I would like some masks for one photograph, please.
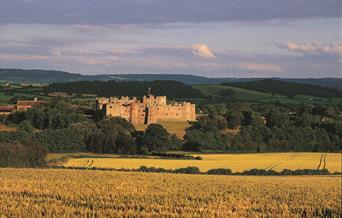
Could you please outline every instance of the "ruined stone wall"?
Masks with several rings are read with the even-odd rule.
[[[98,98],[96,102],[96,111],[105,111],[106,116],[114,117],[117,116],[123,117],[133,124],[156,123],[166,121],[195,121],[196,118],[195,113],[195,105],[187,102],[173,104],[171,105],[167,105],[166,100],[166,96],[157,96],[156,98],[152,95],[148,96],[144,96],[141,102],[136,99],[137,98],[130,99],[126,97],[105,99],[107,98]]]
[[[145,105],[141,103],[134,103],[130,105],[131,109],[131,116],[129,120],[131,123],[136,124],[144,124],[145,120],[146,111]]]
[[[181,103],[183,104],[179,104],[160,106],[158,107],[156,112],[157,114],[157,122],[168,121],[195,121],[196,117],[195,116],[195,106],[194,104],[186,103]]]

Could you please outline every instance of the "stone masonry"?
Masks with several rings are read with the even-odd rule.
[[[118,116],[127,119],[130,123],[135,124],[145,124],[156,123],[166,121],[195,121],[196,117],[195,112],[195,105],[188,102],[176,103],[171,104],[167,104],[166,96],[158,96],[154,97],[153,95],[149,94],[150,95],[144,96],[142,100],[139,100],[135,97],[131,98],[124,96],[120,98],[113,97],[107,98],[96,98],[96,111],[104,113],[107,117],[113,117]]]

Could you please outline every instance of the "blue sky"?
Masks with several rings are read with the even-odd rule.
[[[342,1],[335,0],[166,0],[7,0],[0,0],[0,68],[53,69],[85,74],[150,73],[172,73],[193,74],[211,77],[341,77],[342,51],[341,37],[342,33]]]

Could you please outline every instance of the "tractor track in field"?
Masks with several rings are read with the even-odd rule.
[[[293,159],[298,156],[298,152],[294,152],[296,153],[291,154],[289,157],[284,160],[282,160],[270,166],[265,168],[265,170],[271,170],[283,163],[286,163],[284,162],[289,161]]]
[[[326,165],[327,159],[326,161],[327,151],[324,156],[323,165],[324,163],[323,168],[323,170],[326,169]]]
[[[318,171],[321,167],[322,166],[322,170],[326,168],[326,164],[327,162],[326,158],[327,152],[325,152],[321,154],[319,165],[318,165],[317,169]],[[323,164],[323,166],[321,165]]]
[[[82,166],[87,167],[91,167],[93,165],[94,161],[92,160],[87,160],[87,162]]]

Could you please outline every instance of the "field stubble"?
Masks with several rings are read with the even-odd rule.
[[[203,158],[202,160],[184,160],[148,158],[100,158],[74,158],[67,161],[63,166],[70,167],[84,167],[87,163],[92,162],[91,167],[106,168],[114,168],[137,169],[141,166],[154,167],[159,167],[167,169],[174,169],[192,166],[196,166],[203,172],[216,168],[228,168],[235,172],[241,172],[245,170],[249,170],[254,168],[261,169],[272,169],[280,172],[283,169],[290,169],[294,170],[301,169],[316,169],[319,165],[322,153],[257,153],[255,154],[197,154]],[[331,172],[341,172],[341,163],[342,153],[328,153],[326,156],[326,163],[325,167]],[[323,165],[321,167],[322,170]]]
[[[337,217],[341,215],[341,176],[297,176],[281,177],[227,176],[162,174],[127,172],[89,171],[45,169],[0,169],[0,216],[19,217],[43,217],[106,216],[113,217],[124,216],[147,217],[151,216],[188,217],[192,216],[211,217],[254,216],[285,216],[289,217],[300,216],[333,216]]]

